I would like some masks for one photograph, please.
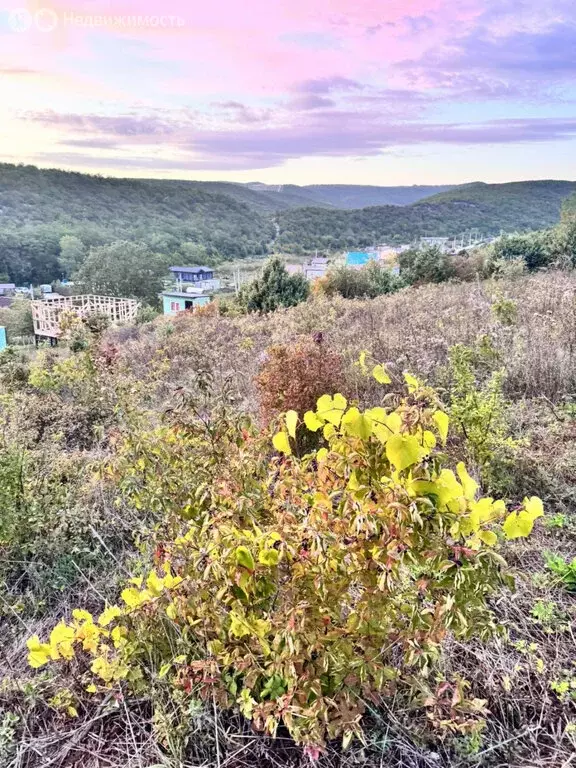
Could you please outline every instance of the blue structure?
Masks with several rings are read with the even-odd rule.
[[[164,315],[175,315],[182,311],[194,311],[195,308],[203,306],[211,302],[211,295],[206,295],[182,292],[177,290],[168,290],[162,292],[163,310]]]
[[[183,283],[194,283],[213,279],[214,275],[213,269],[205,266],[174,266],[169,268],[176,281]]]
[[[0,351],[4,350],[7,346],[6,331],[5,327],[0,326]]]
[[[364,252],[352,251],[347,253],[346,258],[346,266],[351,267],[361,267],[366,265],[369,261],[373,260],[378,261],[378,254],[375,252]]]

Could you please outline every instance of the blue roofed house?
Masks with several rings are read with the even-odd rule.
[[[346,254],[346,261],[345,263],[347,267],[356,268],[361,268],[367,264],[372,260],[378,260],[378,252],[351,251]]]
[[[177,284],[188,284],[201,287],[210,290],[218,290],[220,286],[220,281],[214,277],[214,272],[211,267],[201,266],[174,266],[169,269]]]

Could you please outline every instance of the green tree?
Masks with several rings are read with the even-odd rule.
[[[287,307],[294,306],[307,299],[310,289],[309,284],[303,274],[289,275],[283,263],[277,256],[267,262],[263,269],[261,276],[242,289],[239,295],[239,303],[249,312],[257,312],[264,313],[273,311],[281,307]]]
[[[64,235],[60,240],[60,256],[59,261],[65,272],[69,276],[76,272],[80,268],[86,257],[87,253],[87,248],[81,239],[74,235]]]
[[[168,257],[152,252],[145,243],[138,242],[118,241],[107,245],[91,248],[86,260],[74,277],[82,286],[86,292],[123,297],[130,297],[140,299],[151,305],[158,305],[158,295],[163,287],[163,280],[167,273]]]
[[[400,274],[408,284],[423,283],[438,283],[443,282],[455,276],[455,272],[451,257],[436,246],[421,249],[413,248],[399,255]]]
[[[519,259],[524,259],[527,269],[531,271],[547,266],[550,262],[552,257],[552,244],[550,232],[534,232],[534,233],[507,235],[500,238],[494,243],[493,250],[494,260],[509,261]]]

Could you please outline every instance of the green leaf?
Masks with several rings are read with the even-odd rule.
[[[386,442],[386,455],[391,464],[393,464],[396,470],[400,471],[416,463],[421,457],[422,453],[422,449],[416,437],[408,435],[403,435],[395,434]]]
[[[433,419],[437,427],[439,435],[441,439],[443,444],[445,444],[447,439],[449,423],[449,417],[445,412],[441,411],[436,411],[434,414]]]
[[[354,407],[349,409],[343,417],[341,426],[343,431],[349,435],[358,437],[366,441],[370,436],[372,432],[372,422],[370,418],[360,412],[357,408]]]
[[[236,549],[235,554],[236,560],[238,564],[247,569],[251,571],[254,570],[255,565],[253,557],[249,550],[245,546],[241,546]]]
[[[373,378],[379,383],[384,385],[391,383],[391,379],[384,367],[380,363],[374,366],[372,373]]]
[[[323,420],[319,419],[317,415],[312,411],[307,411],[304,415],[304,422],[308,430],[312,432],[315,432],[322,427],[324,423]]]
[[[278,451],[287,455],[289,455],[292,453],[289,441],[288,433],[282,431],[273,436],[273,442],[274,448]]]
[[[285,419],[289,435],[294,439],[296,438],[296,429],[298,422],[298,413],[293,410],[289,410],[285,415]]]
[[[279,561],[279,552],[275,549],[264,549],[259,552],[258,558],[260,563],[265,566],[272,567],[277,565]]]

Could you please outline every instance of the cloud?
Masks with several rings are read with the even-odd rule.
[[[76,131],[80,124],[83,133],[89,125],[94,133],[89,137],[63,139],[62,145],[121,151],[123,155],[101,157],[102,162],[128,168],[138,163],[129,153],[153,150],[153,157],[146,159],[142,167],[228,170],[270,168],[299,157],[366,157],[379,155],[385,151],[402,147],[433,144],[469,146],[561,141],[576,137],[576,118],[512,118],[471,123],[449,122],[385,121],[378,111],[363,112],[326,109],[319,111],[311,111],[296,124],[286,124],[232,127],[227,129],[198,127],[190,121],[166,118],[160,122],[165,127],[162,132],[152,129],[144,131],[143,126],[147,124],[141,117],[129,116],[102,119],[96,116],[48,115],[49,122]]]

